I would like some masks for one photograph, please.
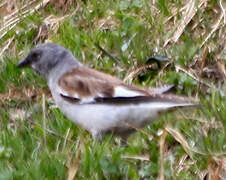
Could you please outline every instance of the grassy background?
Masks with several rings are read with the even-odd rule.
[[[153,1],[142,0],[108,1],[101,0],[87,1],[60,1],[51,1],[33,13],[30,11],[40,3],[37,1],[18,12],[14,17],[18,17],[20,21],[12,28],[2,29],[8,25],[5,17],[28,3],[20,0],[13,4],[2,1],[0,11],[1,18],[0,45],[0,155],[0,179],[123,179],[185,179],[226,178],[226,129],[225,64],[225,28],[222,18],[213,33],[207,41],[204,40],[210,33],[221,15],[221,1],[208,1],[198,9],[190,23],[183,29],[183,33],[177,42],[171,41],[166,45],[166,41],[175,35],[176,30],[182,20],[186,15],[182,8],[191,5],[186,1],[167,1],[163,0]],[[58,43],[71,50],[75,57],[88,66],[111,74],[143,87],[158,86],[166,84],[175,84],[174,93],[199,98],[202,105],[200,109],[187,112],[180,112],[166,115],[143,130],[147,133],[140,131],[129,137],[129,147],[122,147],[116,137],[106,137],[102,143],[95,143],[87,132],[81,129],[67,119],[53,103],[46,82],[28,69],[21,70],[16,67],[17,62],[27,54],[30,49],[37,44],[46,41],[52,41]],[[140,71],[131,78],[132,74],[139,68],[145,68],[146,61],[150,56],[167,56],[170,60],[167,66],[162,65],[161,68],[153,67],[145,71]],[[112,55],[107,55],[99,46]],[[200,2],[195,0],[195,8]],[[27,10],[26,18],[22,15]]]

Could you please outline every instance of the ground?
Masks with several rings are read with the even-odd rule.
[[[0,2],[0,137],[0,179],[127,179],[215,179],[226,179],[226,79],[225,64],[226,45],[225,30],[225,4],[221,1],[194,0],[176,1],[155,0],[151,1],[145,0],[106,1],[102,0],[84,1],[63,0],[57,1],[52,0],[36,1],[1,1]],[[173,93],[194,98],[200,101],[200,107],[192,110],[181,111],[164,115],[160,119],[134,134],[129,138],[127,147],[120,146],[120,140],[114,137],[108,136],[101,142],[93,142],[92,137],[85,130],[81,129],[67,119],[54,104],[45,81],[28,69],[20,70],[15,66],[29,51],[33,46],[43,42],[55,42],[71,50],[75,57],[88,66],[116,76],[129,84],[133,83],[144,88],[157,87],[174,84]],[[154,56],[160,62],[160,66],[147,60]]]

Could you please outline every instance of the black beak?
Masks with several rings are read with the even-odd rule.
[[[26,56],[26,58],[20,61],[17,65],[18,68],[21,68],[26,67],[30,65],[30,61]]]

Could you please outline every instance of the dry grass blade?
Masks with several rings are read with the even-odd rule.
[[[226,82],[226,73],[225,66],[220,62],[222,61],[217,61],[217,63],[218,69],[224,81],[225,84]]]
[[[190,157],[192,159],[191,153],[193,152],[194,153],[202,155],[206,155],[208,154],[194,149],[189,146],[184,136],[177,130],[169,126],[168,126],[164,128],[166,129],[166,131],[170,134],[181,144],[185,151]],[[226,155],[226,152],[223,152],[219,153],[211,153],[212,155],[217,157]]]
[[[51,98],[51,95],[49,89],[45,89],[41,90],[34,87],[31,88],[27,88],[25,86],[22,90],[18,90],[14,87],[9,87],[9,89],[7,93],[0,93],[0,106],[2,103],[6,103],[7,100],[17,99],[21,101],[30,101],[32,99],[37,99],[41,98],[44,93],[47,97],[47,98]]]
[[[221,165],[222,163],[220,174],[219,175],[222,180],[226,177],[226,157],[223,157],[221,160]]]
[[[77,152],[76,155],[77,156],[70,157],[71,160],[69,161],[71,161],[68,168],[68,172],[66,173],[68,173],[67,180],[73,180],[75,177],[78,171],[80,159],[81,159],[81,144],[79,140],[78,142],[78,148],[76,152]]]
[[[160,170],[158,179],[160,180],[164,180],[164,149],[165,141],[167,134],[168,134],[166,130],[164,130],[162,136],[161,134],[159,142],[160,156],[159,160],[160,162]]]
[[[9,20],[2,26],[4,27],[0,29],[0,39],[5,36],[8,32],[9,31],[15,27],[21,20],[22,22],[22,19],[27,17],[27,16],[32,14],[36,11],[40,9],[42,7],[46,5],[50,0],[43,0],[43,1],[39,3],[39,4],[34,7],[27,10],[23,12],[23,13],[19,18],[19,15],[14,18],[14,17]]]
[[[127,84],[132,84],[132,82],[134,79],[135,78],[142,72],[144,72],[153,67],[155,66],[152,66],[156,64],[147,64],[149,65],[145,65],[138,67],[135,69],[129,72],[125,77],[123,81],[129,83]]]
[[[169,41],[177,42],[180,37],[184,31],[184,30],[188,24],[192,19],[195,15],[197,11],[197,9],[201,7],[203,4],[207,2],[207,0],[201,0],[199,3],[198,7],[195,7],[196,1],[197,0],[192,0],[187,3],[190,5],[186,5],[187,9],[186,7],[186,13],[184,17],[182,18],[180,22],[177,26],[177,28],[173,34],[173,36],[165,41],[164,46],[166,46],[167,45]]]
[[[2,101],[6,101],[8,99],[19,99],[21,101],[28,101],[38,96],[38,98],[43,96],[42,95],[43,93],[47,94],[49,93],[44,91],[40,91],[36,89],[33,88],[35,87],[29,88],[23,88],[22,90],[18,90],[14,87],[9,87],[9,88],[8,92],[4,93],[1,93],[0,96],[0,102]]]
[[[204,62],[206,62],[206,58],[209,51],[209,48],[207,47],[205,47],[203,51],[203,53],[201,61],[201,65],[200,78],[202,77],[203,69],[206,63]]]
[[[150,161],[150,158],[148,154],[146,155],[142,155],[138,156],[134,155],[135,156],[129,155],[125,155],[121,156],[121,158],[126,159],[130,159],[144,161]]]
[[[8,20],[8,22],[12,20],[9,20],[13,18],[10,18],[14,16],[17,15],[18,12],[19,14],[19,10],[22,12],[28,7],[32,4],[38,0],[33,0],[35,1],[30,1],[19,9],[18,9],[14,11],[10,14],[4,17],[4,21],[7,22]]]
[[[2,39],[8,32],[14,28],[17,24],[13,24],[13,25],[8,28],[10,29],[8,29],[1,34],[0,35],[0,39]],[[1,31],[3,29],[0,29],[0,33]]]
[[[188,75],[189,76],[193,79],[202,84],[203,84],[208,87],[211,87],[214,86],[198,78],[194,75],[192,74],[193,73],[188,70],[186,70],[178,65],[175,65],[176,71],[181,71]]]
[[[103,18],[99,19],[96,23],[99,29],[102,30],[109,30],[116,29],[118,27],[119,23],[119,22],[118,20],[114,18],[113,13],[111,14],[106,18]]]
[[[225,180],[226,174],[226,158],[224,157],[219,158],[211,157],[208,161],[208,175],[209,179],[214,180]]]
[[[18,109],[10,110],[9,111],[9,119],[14,121],[18,119],[25,119],[26,117],[26,113],[24,109],[16,108]]]
[[[48,35],[48,27],[44,25],[43,25],[39,27],[38,32],[34,39],[34,42],[38,42],[36,41],[41,40],[47,39]]]
[[[204,170],[200,172],[197,172],[197,174],[200,180],[205,180],[207,176],[208,172],[207,170]]]
[[[70,132],[70,128],[68,128],[66,132],[66,133],[63,144],[63,149],[66,149],[68,139],[71,139],[72,134]]]
[[[42,99],[42,104],[43,118],[43,130],[44,128],[43,135],[44,143],[46,146],[46,133],[45,129],[47,129],[46,126],[46,107],[45,102],[46,104],[45,98],[45,94],[43,94]]]
[[[226,8],[223,6],[222,1],[223,0],[220,0],[219,5],[220,3],[220,7],[222,11],[224,18],[224,24],[226,24],[226,9],[225,11]]]
[[[14,38],[14,35],[13,37],[9,39],[7,43],[2,49],[0,53],[0,58],[2,56],[4,52],[8,49]]]
[[[171,13],[173,14],[167,18],[164,22],[164,25],[166,23],[172,18],[177,15],[178,11],[176,7],[175,9],[173,9]],[[180,8],[179,12],[181,12],[185,10],[186,10],[189,5],[189,3],[185,4],[182,8]]]
[[[178,113],[176,119],[178,118],[178,120],[181,119],[190,120],[194,121],[198,121],[198,122],[206,124],[210,122],[209,121],[201,118],[196,117],[196,115],[189,113],[191,112],[188,113],[184,112],[182,113]],[[180,112],[179,110],[178,112]]]
[[[173,60],[171,60],[165,64],[161,69],[158,74],[158,77],[160,77],[164,74],[164,70],[173,63]]]
[[[171,127],[167,126],[166,128],[165,126],[165,130],[175,138],[175,140],[179,142],[182,146],[185,151],[190,157],[192,160],[192,153],[188,144],[185,138],[179,131]]]
[[[206,62],[206,58],[209,51],[208,47],[205,47],[203,51],[203,53],[201,61],[201,66],[200,70],[199,79],[197,95],[198,95],[198,94],[200,90],[200,85],[202,84],[200,84],[203,72],[203,69],[206,63],[204,62]]]
[[[212,30],[211,31],[206,37],[203,41],[200,47],[201,49],[202,47],[208,40],[217,29],[219,28],[221,20],[223,19],[224,15],[224,13],[222,12],[219,17],[216,21],[216,23],[212,26]]]
[[[184,154],[186,155],[183,155],[179,161],[179,163],[176,167],[177,171],[178,174],[182,169],[183,171],[183,166],[186,159],[187,159],[188,155]]]
[[[1,8],[7,4],[7,1],[5,1],[0,4],[0,8]]]
[[[177,30],[175,31],[173,37],[171,39],[172,41],[177,42],[179,38],[183,32],[188,23],[189,23],[195,14],[197,9],[195,7],[195,1],[193,0],[190,3],[189,1],[189,5],[186,10],[187,12],[186,14],[182,19],[179,25],[178,26]]]
[[[77,3],[76,9],[70,14],[67,14],[61,17],[57,17],[53,15],[51,15],[47,17],[44,20],[44,24],[47,26],[45,27],[49,27],[53,32],[57,33],[58,29],[60,25],[59,23],[69,17],[72,17],[78,10],[80,6],[78,2]],[[38,39],[40,34],[44,32],[41,31],[44,29],[40,28],[42,29],[39,29],[39,33],[36,37],[36,39]],[[45,31],[44,34],[45,36]]]
[[[50,0],[50,4],[54,6],[55,8],[59,8],[63,10],[63,12],[66,12],[69,8],[70,7],[73,5],[73,0]]]

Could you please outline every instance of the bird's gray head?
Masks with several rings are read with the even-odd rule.
[[[37,73],[41,75],[46,78],[48,78],[49,73],[57,66],[64,63],[69,64],[78,63],[75,59],[70,51],[59,45],[54,43],[46,43],[38,45],[37,46],[33,48],[25,58],[19,62],[17,66],[20,67],[30,67]]]

